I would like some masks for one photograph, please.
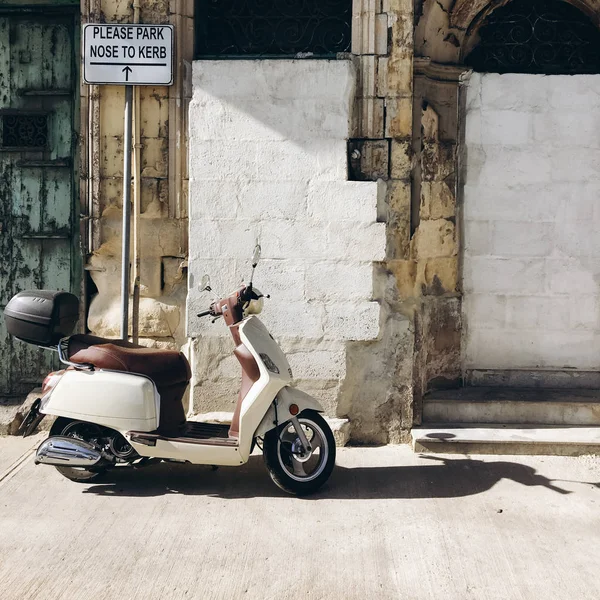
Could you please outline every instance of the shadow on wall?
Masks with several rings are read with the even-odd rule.
[[[193,77],[194,97],[192,102],[201,112],[202,117],[191,123],[192,135],[204,140],[286,141],[298,147],[310,150],[315,139],[339,139],[341,132],[346,138],[349,130],[349,117],[355,89],[355,70],[352,61],[337,61],[271,60],[260,59],[236,61],[195,61]],[[332,97],[337,98],[337,103],[332,103]]]
[[[337,466],[329,482],[318,494],[305,498],[309,500],[347,499],[404,499],[427,498],[454,498],[480,494],[490,489],[502,479],[508,479],[526,486],[541,486],[561,494],[573,493],[553,484],[553,481],[537,473],[535,469],[526,465],[505,461],[486,461],[467,459],[452,459],[427,456],[423,458],[438,461],[430,465],[344,468]],[[253,456],[247,465],[239,468],[211,471],[210,467],[203,467],[188,465],[173,465],[165,463],[140,470],[118,469],[109,473],[105,484],[90,485],[83,493],[119,497],[150,497],[173,494],[212,496],[229,499],[263,497],[287,497],[270,479],[259,456]],[[590,484],[600,488],[600,482],[576,482]]]

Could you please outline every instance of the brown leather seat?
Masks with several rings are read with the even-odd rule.
[[[191,373],[188,361],[182,353],[175,350],[166,350],[144,347],[120,340],[109,339],[88,335],[73,335],[69,340],[69,359],[77,364],[88,363],[100,368],[137,373],[147,375],[159,386],[185,382],[189,382]]]
[[[182,399],[191,378],[190,366],[185,356],[180,352],[173,350],[164,350],[144,347],[120,340],[102,338],[94,336],[80,334],[69,337],[68,359],[77,364],[91,364],[98,368],[142,374],[152,379],[156,385],[161,398],[161,405],[159,430],[163,435],[176,436],[186,421],[182,403]]]

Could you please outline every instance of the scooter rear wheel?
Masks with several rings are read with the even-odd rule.
[[[99,427],[93,424],[59,417],[54,423],[50,431],[50,436],[61,436],[78,438],[84,441],[90,441],[94,437],[96,433],[100,433]],[[72,481],[79,482],[90,482],[99,478],[107,472],[107,467],[97,467],[94,469],[88,469],[81,467],[65,467],[55,466],[56,470],[62,475]]]
[[[335,464],[336,451],[335,440],[330,428],[327,423],[319,413],[311,410],[305,410],[298,416],[298,420],[312,448],[311,452],[303,455],[301,451],[302,447],[295,429],[290,422],[268,432],[264,437],[263,457],[268,471],[275,484],[288,493],[300,496],[316,492],[327,480],[331,474]]]

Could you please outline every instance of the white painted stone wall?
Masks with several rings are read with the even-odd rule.
[[[600,76],[554,76],[473,74],[468,85],[466,127],[466,176],[464,194],[464,313],[465,322],[464,355],[465,368],[553,368],[600,369]]]
[[[193,339],[194,409],[200,411],[233,409],[239,384],[239,366],[231,353],[233,344],[224,323],[196,318],[196,313],[208,307],[212,297],[228,293],[250,274],[250,255],[257,240],[262,245],[263,257],[253,281],[262,292],[271,294],[261,318],[288,354],[298,385],[324,399],[329,415],[335,414],[339,391],[345,376],[347,341],[376,339],[379,331],[379,304],[372,302],[373,262],[385,258],[385,224],[376,222],[378,197],[382,190],[376,182],[347,182],[347,145],[355,86],[355,72],[351,61],[283,60],[237,61],[196,61],[193,66],[193,97],[190,107],[190,287],[188,297],[188,333]],[[204,272],[211,275],[213,293],[199,292],[197,287]]]

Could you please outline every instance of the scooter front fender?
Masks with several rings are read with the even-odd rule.
[[[324,412],[324,408],[317,399],[298,389],[287,386],[280,390],[277,396],[265,414],[255,433],[255,437],[262,437],[269,431],[286,422],[293,416],[290,412],[290,406],[293,404],[298,406],[300,413],[305,410],[310,409],[319,412]]]

